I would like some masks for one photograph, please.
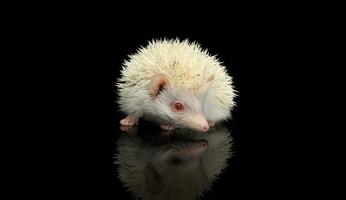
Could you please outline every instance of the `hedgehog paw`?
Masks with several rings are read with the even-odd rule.
[[[138,117],[128,116],[127,117],[121,120],[120,123],[121,125],[126,126],[133,126],[137,124],[138,124]]]
[[[162,129],[166,131],[168,131],[172,129],[172,125],[164,124],[162,124],[160,125],[161,129]]]

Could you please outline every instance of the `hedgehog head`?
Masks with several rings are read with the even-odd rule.
[[[210,86],[215,76],[208,77],[204,85],[196,89],[186,88],[178,88],[170,83],[170,82],[166,75],[162,74],[158,74],[153,76],[148,87],[150,95],[154,104],[157,108],[154,112],[154,116],[160,116],[161,119],[165,119],[167,123],[171,124],[175,127],[181,126],[190,128],[199,131],[205,132],[209,130],[209,125],[207,120],[205,114],[208,108],[207,103],[207,99]]]

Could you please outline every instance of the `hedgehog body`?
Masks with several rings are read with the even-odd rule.
[[[145,117],[163,124],[173,124],[186,126],[195,129],[200,129],[204,130],[209,127],[205,125],[205,121],[216,123],[230,118],[230,112],[234,105],[235,92],[232,85],[232,78],[227,73],[226,69],[218,60],[215,56],[211,56],[206,50],[202,50],[200,46],[196,43],[191,43],[186,40],[182,41],[178,40],[158,40],[150,42],[146,47],[140,48],[136,54],[130,55],[128,60],[124,64],[121,73],[121,77],[118,81],[117,85],[119,97],[118,103],[121,111],[134,118]],[[183,112],[176,108],[184,108]],[[177,105],[176,101],[181,101]]]

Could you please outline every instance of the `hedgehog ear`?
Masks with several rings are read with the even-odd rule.
[[[165,75],[161,74],[157,74],[152,77],[149,86],[149,93],[151,97],[156,98],[160,91],[164,88],[168,86],[168,80]]]
[[[215,79],[215,76],[214,75],[210,75],[207,80],[207,82],[210,82]]]

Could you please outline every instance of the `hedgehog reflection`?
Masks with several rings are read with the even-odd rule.
[[[220,174],[227,166],[227,161],[231,156],[231,150],[232,140],[227,129],[218,127],[206,134],[202,134],[188,130],[174,130],[174,134],[168,136],[161,135],[156,141],[148,143],[142,138],[136,135],[136,128],[130,129],[130,133],[121,135],[117,145],[116,163],[118,166],[118,174],[121,181],[135,199],[154,200],[162,199],[173,200],[182,199],[180,200],[200,199],[207,191],[211,190],[211,184],[217,179]]]

